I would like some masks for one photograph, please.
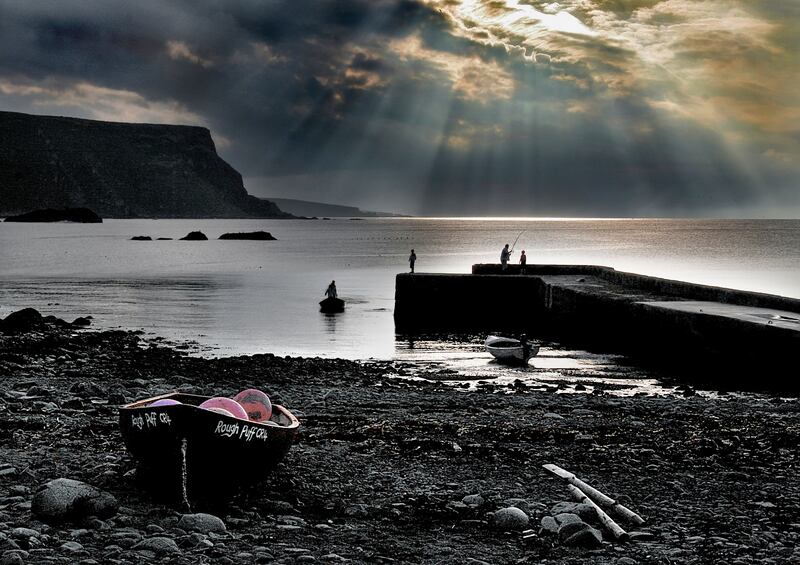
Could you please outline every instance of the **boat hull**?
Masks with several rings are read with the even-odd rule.
[[[287,409],[279,405],[274,406],[272,421],[265,423],[252,422],[198,408],[208,397],[178,393],[172,393],[123,406],[120,410],[120,428],[126,447],[139,466],[137,474],[142,484],[161,497],[176,500],[211,500],[230,495],[240,488],[263,480],[287,454],[298,432],[299,422]],[[153,407],[149,405],[159,399],[174,399],[182,404]]]
[[[345,304],[344,300],[337,298],[330,298],[330,297],[323,300],[319,303],[320,307],[320,311],[324,313],[338,313],[343,312],[345,308]]]
[[[526,365],[530,358],[538,354],[539,346],[532,345],[528,348],[523,348],[519,340],[497,336],[488,336],[484,344],[487,351],[494,356],[499,363],[519,365]]]

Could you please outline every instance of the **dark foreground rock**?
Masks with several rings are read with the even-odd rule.
[[[797,400],[751,394],[620,397],[597,394],[559,394],[556,385],[543,390],[486,381],[473,390],[458,390],[443,382],[404,379],[408,367],[393,363],[278,357],[271,355],[209,359],[188,356],[158,340],[123,331],[93,332],[50,326],[27,333],[0,337],[0,558],[15,563],[286,563],[461,563],[610,565],[651,564],[790,564],[800,560],[800,466],[796,450],[800,439],[800,405]],[[118,435],[118,404],[171,391],[230,395],[250,386],[267,389],[302,420],[301,437],[266,483],[229,500],[223,507],[190,509],[213,517],[192,518],[153,499],[138,483],[136,468]],[[602,531],[581,506],[569,506],[566,486],[540,469],[543,463],[558,463],[648,519],[644,528],[628,528],[632,541],[621,544]],[[87,516],[78,524],[45,524],[32,509],[38,487],[62,477],[84,482],[115,497],[119,506],[114,516]],[[497,515],[514,515],[524,522],[517,509],[528,517],[532,536],[496,526]],[[247,461],[231,462],[231,474]]]
[[[86,223],[102,223],[102,218],[88,208],[76,208],[54,209],[49,208],[47,209],[41,209],[18,215],[10,216],[5,219],[6,222],[63,222]]]
[[[45,321],[39,312],[33,308],[25,308],[10,314],[4,319],[0,320],[0,332],[7,333],[17,333],[26,332],[44,327]]]
[[[269,232],[261,231],[256,231],[254,232],[230,233],[225,233],[220,236],[219,239],[224,240],[247,240],[270,241],[278,240]]]
[[[209,239],[203,232],[199,231],[192,231],[185,236],[179,239],[181,240],[190,241],[204,241]]]
[[[33,497],[31,508],[32,513],[43,521],[51,523],[59,523],[67,521],[79,522],[91,516],[95,516],[99,518],[108,518],[114,515],[117,509],[117,502],[113,496],[81,481],[63,478],[59,478],[51,481],[42,486]]]

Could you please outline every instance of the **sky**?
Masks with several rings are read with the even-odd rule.
[[[251,194],[355,205],[363,208],[438,216],[614,216],[800,217],[800,0],[565,0],[561,2],[522,0],[141,0],[0,0],[0,110],[122,121],[200,125],[210,129],[220,154],[241,172]]]

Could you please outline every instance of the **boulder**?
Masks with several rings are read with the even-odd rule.
[[[148,236],[133,236],[130,241],[152,241],[152,237]]]
[[[10,535],[13,539],[21,539],[38,538],[42,535],[37,531],[29,528],[23,527],[17,527],[11,530]]]
[[[179,240],[194,241],[204,241],[209,239],[205,234],[200,231],[192,231]]]
[[[211,532],[222,532],[226,531],[226,527],[223,521],[216,516],[210,514],[200,513],[194,514],[186,514],[181,517],[178,523],[178,527],[185,530],[207,534]]]
[[[530,516],[533,510],[530,504],[527,500],[520,498],[510,498],[503,501],[504,505],[518,508]]]
[[[61,404],[61,408],[63,409],[80,410],[84,409],[84,402],[80,398],[75,397],[64,400]]]
[[[96,516],[100,518],[107,518],[113,516],[117,510],[117,501],[112,495],[80,481],[64,478],[60,478],[51,481],[42,486],[34,495],[31,506],[32,513],[44,522],[55,524],[66,522],[76,522],[90,516]]]
[[[220,236],[219,239],[224,240],[248,240],[273,241],[277,239],[268,232],[262,231],[256,231],[254,232],[232,233],[225,233]]]
[[[89,381],[80,381],[75,383],[69,388],[69,392],[81,398],[100,397],[106,397],[106,390],[96,383]]]
[[[25,561],[21,555],[19,550],[14,551],[10,550],[3,553],[2,557],[0,557],[0,565],[24,565]]]
[[[521,510],[515,507],[508,507],[496,511],[493,516],[493,524],[496,529],[506,531],[521,531],[527,527],[529,520],[528,516]]]
[[[132,549],[136,551],[150,551],[158,555],[176,553],[181,552],[175,541],[169,538],[160,536],[158,537],[146,538],[132,546]]]
[[[77,317],[72,323],[73,327],[74,326],[86,327],[91,325],[91,317]]]
[[[544,516],[540,523],[542,531],[552,534],[557,534],[559,530],[559,526],[553,517],[549,516]]]
[[[550,514],[554,516],[565,513],[575,514],[585,521],[596,519],[596,514],[593,508],[589,504],[572,502],[558,502],[550,510]]]
[[[484,498],[479,494],[470,494],[472,495],[467,495],[462,498],[462,503],[468,506],[478,507],[484,505]]]
[[[600,532],[594,528],[585,524],[584,523],[585,528],[579,530],[564,539],[559,535],[564,545],[572,547],[578,547],[590,549],[599,548],[602,544],[602,536]]]
[[[0,322],[0,330],[4,333],[22,333],[40,328],[45,324],[44,320],[39,312],[33,308],[24,308],[8,315],[5,319]]]
[[[559,528],[558,531],[559,540],[563,541],[574,535],[574,534],[583,530],[589,527],[587,524],[581,521],[573,521],[562,524]]]
[[[560,513],[553,516],[556,522],[559,526],[570,523],[579,522],[584,522],[577,514],[571,513]]]

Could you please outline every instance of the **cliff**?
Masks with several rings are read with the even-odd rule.
[[[40,116],[0,111],[0,216],[18,214],[41,208],[89,207],[103,217],[204,218],[291,217],[273,203],[249,195],[244,188],[241,175],[218,155],[209,130],[203,127],[105,122],[63,117]]]

